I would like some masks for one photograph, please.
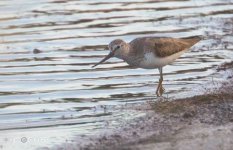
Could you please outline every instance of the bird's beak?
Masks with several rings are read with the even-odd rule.
[[[114,56],[114,54],[111,50],[110,53],[106,56],[104,57],[106,58],[104,58],[99,62],[92,66],[92,68],[96,67],[98,65],[103,63],[107,60]]]

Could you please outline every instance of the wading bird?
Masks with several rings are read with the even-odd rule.
[[[202,39],[198,36],[191,36],[193,37],[181,38],[159,37],[147,37],[137,38],[130,42],[131,43],[126,43],[126,42],[120,39],[113,40],[108,46],[110,53],[104,58],[99,62],[92,67],[94,67],[104,62],[109,59],[109,58],[114,57],[121,59],[128,63],[130,65],[139,68],[149,69],[153,69],[158,68],[160,75],[159,83],[157,87],[156,94],[156,95],[161,97],[165,90],[164,89],[162,85],[163,79],[163,67],[173,62],[178,58],[191,47]]]

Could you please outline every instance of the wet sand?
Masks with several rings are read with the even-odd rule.
[[[224,75],[227,70],[228,72],[227,81],[221,84],[220,88],[215,88],[215,82],[212,89],[206,89],[206,94],[183,99],[179,99],[171,101],[168,100],[155,102],[151,101],[139,107],[148,113],[145,116],[132,120],[111,132],[104,132],[100,135],[83,137],[85,140],[80,143],[78,138],[71,143],[56,147],[56,148],[67,149],[94,149],[98,150],[109,149],[113,150],[126,149],[138,150],[145,149],[157,149],[162,150],[169,149],[206,149],[217,150],[221,149],[228,150],[232,149],[233,145],[233,67],[233,63],[226,63],[216,69],[220,72],[223,72]],[[138,106],[129,106],[132,108],[138,109]]]

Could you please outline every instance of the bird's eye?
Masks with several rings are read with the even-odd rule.
[[[116,48],[117,49],[119,49],[120,48],[119,44]]]

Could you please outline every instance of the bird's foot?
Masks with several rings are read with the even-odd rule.
[[[163,85],[159,86],[157,90],[156,89],[156,93],[157,97],[161,97],[165,91],[165,89],[161,86]]]
[[[159,89],[156,91],[156,96],[159,97],[161,97],[162,96]]]
[[[165,91],[165,90],[161,85],[158,91],[159,96],[158,97],[158,101],[161,102],[165,102],[169,99],[166,97],[162,96]]]
[[[161,97],[165,91],[165,90],[162,86],[162,84],[159,89],[159,93]]]
[[[157,88],[156,93],[157,97],[158,97],[162,96],[165,91],[165,90],[162,85],[162,79],[161,81],[160,79],[159,84]]]

